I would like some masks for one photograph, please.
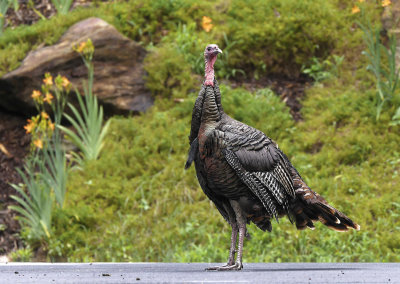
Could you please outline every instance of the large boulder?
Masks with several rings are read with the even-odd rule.
[[[143,111],[152,105],[153,101],[149,91],[145,88],[143,62],[146,52],[142,46],[120,34],[113,26],[98,18],[88,18],[72,26],[68,30],[55,45],[40,48],[29,53],[19,68],[3,76],[0,80],[0,106],[10,111],[27,115],[33,113],[35,110],[31,94],[34,89],[40,89],[44,73],[49,72],[55,76],[59,74],[67,77],[78,89],[82,90],[82,80],[87,78],[87,70],[78,54],[71,47],[90,38],[95,46],[94,62],[94,91],[107,114],[123,114]]]

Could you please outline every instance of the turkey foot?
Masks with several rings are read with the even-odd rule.
[[[234,267],[235,265],[234,259],[234,255],[233,253],[233,257],[229,259],[227,263],[225,265],[212,267],[207,268],[204,270],[210,271],[214,271],[214,270],[218,271],[225,270],[230,270],[227,268]]]
[[[223,265],[224,266],[219,266],[207,268],[204,270],[229,270],[226,268],[235,266],[235,261],[234,261],[236,250],[236,244],[237,240],[238,228],[235,218],[234,217],[230,220],[231,228],[232,226],[231,241],[230,247],[229,258],[227,264]]]
[[[229,259],[227,264],[222,266],[216,267],[207,268],[206,270],[215,270],[219,271],[236,270],[240,270],[243,268],[242,261],[243,246],[244,238],[246,231],[246,220],[244,216],[241,211],[240,206],[238,202],[233,200],[229,200],[236,215],[236,222],[231,222],[232,226],[231,245]],[[235,251],[237,236],[239,232],[239,237],[237,255],[237,259],[234,264],[234,258],[236,250]]]
[[[206,268],[206,270],[226,271],[233,270],[241,270],[243,267],[242,263],[236,262],[236,263],[232,265],[228,263],[222,266],[221,266]]]

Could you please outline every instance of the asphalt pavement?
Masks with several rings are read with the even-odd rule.
[[[205,263],[1,263],[0,268],[0,283],[400,283],[400,263],[245,263],[243,271],[204,271],[207,267],[217,265]]]

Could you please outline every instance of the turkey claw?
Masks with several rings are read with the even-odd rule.
[[[211,271],[215,270],[218,271],[222,271],[237,270],[237,271],[242,269],[243,267],[242,263],[240,263],[236,262],[236,263],[232,265],[228,264],[221,266],[206,268],[206,270]]]

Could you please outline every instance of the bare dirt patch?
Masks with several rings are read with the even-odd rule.
[[[21,168],[23,164],[23,160],[28,151],[30,141],[30,137],[25,132],[23,127],[26,123],[26,119],[0,110],[0,255],[7,254],[20,247],[19,233],[20,229],[19,223],[15,219],[16,213],[8,209],[8,206],[16,203],[10,196],[18,194],[10,185],[10,183],[20,183],[21,179],[16,170],[16,168]]]
[[[269,75],[258,80],[252,79],[246,79],[230,82],[231,87],[243,87],[253,92],[260,88],[264,88],[268,87],[278,95],[279,95],[283,102],[290,108],[290,112],[293,118],[297,121],[301,120],[302,118],[300,110],[302,106],[301,101],[305,95],[305,90],[312,85],[312,79],[302,74],[300,76],[293,78],[288,78],[284,76],[278,75]]]
[[[16,27],[20,25],[31,25],[42,19],[42,17],[47,18],[47,19],[53,16],[57,12],[50,0],[19,0],[19,8],[16,12],[11,6],[8,10],[6,14],[6,20],[5,27]],[[72,9],[78,6],[86,6],[93,1],[81,0],[74,0],[71,6],[71,10]]]

